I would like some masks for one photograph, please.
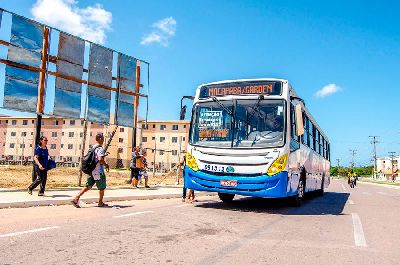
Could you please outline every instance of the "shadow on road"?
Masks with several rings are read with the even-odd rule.
[[[343,209],[347,201],[350,194],[348,193],[325,192],[324,196],[320,197],[313,194],[308,194],[306,199],[300,207],[290,207],[287,199],[271,199],[247,197],[243,197],[236,199],[230,203],[226,203],[219,201],[200,202],[196,204],[196,207],[217,209],[222,210],[247,212],[266,213],[288,215],[342,215]]]

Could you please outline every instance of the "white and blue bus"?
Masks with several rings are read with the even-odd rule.
[[[197,89],[193,105],[189,142],[186,155],[185,178],[185,186],[193,190],[217,192],[221,200],[225,202],[233,201],[235,194],[267,198],[279,198],[290,197],[294,205],[299,205],[305,194],[313,191],[323,194],[324,190],[330,183],[330,145],[327,137],[307,109],[303,101],[296,93],[286,79],[253,79],[229,80],[200,85]]]

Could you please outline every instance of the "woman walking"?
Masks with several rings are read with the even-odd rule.
[[[39,196],[44,196],[45,189],[47,178],[47,169],[49,158],[49,156],[47,146],[48,139],[46,137],[42,136],[41,136],[39,140],[39,146],[37,146],[34,152],[34,165],[35,169],[36,179],[28,188],[28,192],[31,196],[32,195],[32,191],[40,184],[40,189],[38,195]]]

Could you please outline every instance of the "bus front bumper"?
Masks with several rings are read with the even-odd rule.
[[[273,176],[264,175],[256,176],[243,176],[239,175],[231,176],[223,176],[211,174],[199,171],[194,171],[186,166],[185,169],[185,184],[186,188],[200,191],[204,191],[224,193],[237,194],[246,196],[250,196],[268,198],[278,198],[285,197],[288,195],[286,191],[287,185],[288,173],[284,171]],[[221,180],[232,180],[237,182],[237,186],[225,186],[221,184]]]

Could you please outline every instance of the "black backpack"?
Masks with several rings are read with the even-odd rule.
[[[92,174],[92,173],[96,166],[97,165],[96,156],[95,150],[99,147],[101,146],[99,145],[94,148],[90,148],[86,155],[83,157],[82,162],[82,172],[89,175]]]

